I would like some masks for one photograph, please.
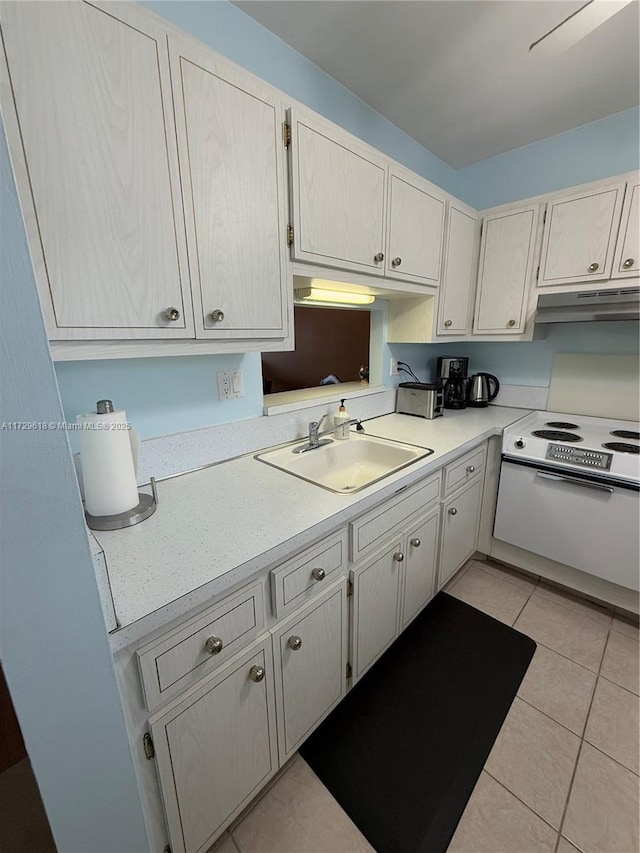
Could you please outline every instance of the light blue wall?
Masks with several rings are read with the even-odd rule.
[[[73,853],[148,850],[138,792],[93,567],[75,472],[65,430],[0,431],[0,540],[1,544],[0,641],[2,664],[58,850]],[[0,421],[61,422],[63,417],[20,211],[8,159],[3,128],[0,121]],[[28,819],[26,814],[15,814],[17,821]]]

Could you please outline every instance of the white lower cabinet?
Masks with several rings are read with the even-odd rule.
[[[149,725],[153,740],[172,853],[196,853],[207,850],[218,836],[275,772],[278,766],[271,636],[265,633],[244,652],[150,718]]]
[[[346,673],[348,648],[347,591],[346,579],[342,578],[338,583],[272,630],[280,764],[285,762],[318,724],[342,698],[346,691]]]
[[[477,476],[474,480],[442,501],[442,529],[440,549],[438,589],[441,589],[457,570],[476,550],[481,505],[483,490],[483,476]]]
[[[401,617],[401,628],[404,629],[407,625],[433,597],[437,565],[437,550],[439,519],[439,506],[426,515],[420,518],[411,526],[406,535]]]

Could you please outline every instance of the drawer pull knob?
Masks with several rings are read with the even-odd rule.
[[[590,264],[588,268],[589,272],[594,272],[598,270],[600,265],[596,262]]]
[[[219,637],[211,636],[206,640],[205,647],[207,652],[212,655],[218,655],[222,650],[224,645],[223,640]]]
[[[457,515],[458,510],[454,507],[450,507],[452,508],[449,508],[448,513],[453,516]]]
[[[452,326],[453,322],[452,320],[446,320],[444,324],[447,328]]]
[[[313,569],[311,574],[313,578],[317,581],[322,581],[326,577],[326,573],[324,569],[319,567]]]
[[[623,268],[627,269],[631,268],[634,264],[635,260],[632,258],[627,258],[623,263]]]
[[[403,562],[404,560],[404,554],[401,552],[395,552],[393,556],[393,559],[398,562]]]
[[[512,319],[510,319],[507,324],[510,327],[514,327],[516,324],[516,320]]]
[[[474,465],[469,465],[468,467],[467,465],[466,471],[469,473],[474,473],[475,471],[476,470]]]
[[[251,680],[258,683],[264,680],[265,674],[265,669],[261,666],[255,665],[251,667],[249,674]]]
[[[163,312],[164,319],[170,322],[176,321],[180,319],[180,311],[174,307],[170,307]]]
[[[382,252],[378,253],[374,256],[374,260],[376,263],[380,263],[385,260],[384,259],[384,255]]]
[[[403,260],[399,257],[395,257],[391,262],[393,267],[397,267],[401,265],[402,261]]]
[[[291,650],[296,651],[300,649],[302,645],[302,639],[298,636],[293,635],[288,638],[287,644]]]
[[[216,309],[209,314],[211,322],[220,322],[224,320],[225,316],[223,311],[219,309]]]
[[[411,538],[410,543],[413,547],[417,548],[421,546],[421,540],[418,538]]]

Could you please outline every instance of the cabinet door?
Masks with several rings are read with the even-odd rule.
[[[190,263],[197,291],[194,296],[197,338],[281,338],[286,336],[291,296],[288,291],[285,226],[284,159],[280,105],[271,92],[194,42],[170,39],[170,52],[178,128],[183,189],[185,194]]]
[[[363,566],[353,570],[351,574],[354,587],[353,597],[352,650],[353,682],[358,679],[394,640],[398,632],[398,610],[403,558],[402,540],[398,539],[395,543],[387,547],[380,556]]]
[[[291,253],[294,259],[373,274],[382,274],[384,269],[384,220],[386,185],[386,163],[358,140],[312,114],[293,108],[290,112],[291,136],[290,157],[294,236]]]
[[[577,283],[591,280],[598,281],[610,278],[614,248],[624,192],[624,183],[558,199],[548,204],[538,281],[538,287]]]
[[[3,3],[1,16],[15,113],[11,115],[8,128],[23,210],[50,337],[55,340],[194,337],[165,33],[154,19],[126,3],[100,8],[83,2]],[[169,308],[176,309],[171,320],[164,314]]]
[[[539,213],[539,204],[488,216],[483,219],[474,328],[475,334],[520,334],[524,331],[528,290],[532,278],[535,244]]]
[[[437,286],[440,282],[445,211],[445,199],[431,184],[419,180],[417,176],[392,168],[389,178],[389,210],[387,231],[386,276]]]
[[[273,633],[280,762],[281,766],[346,693],[347,638],[346,579],[342,579],[340,583],[284,622]]]
[[[625,196],[613,265],[612,278],[640,277],[640,183],[628,182]]]
[[[475,280],[478,223],[476,211],[452,199],[449,205],[445,237],[444,266],[442,281],[439,294],[439,303],[437,335],[463,335],[470,331],[471,310]]]
[[[154,743],[160,783],[172,849],[176,853],[194,853],[206,850],[277,769],[277,759],[271,642],[269,635],[265,635],[249,649],[186,693],[150,719],[149,723]]]
[[[442,503],[442,525],[438,590],[442,587],[474,552],[476,548],[483,487],[483,479],[479,476],[473,483],[459,491]]]
[[[403,630],[411,619],[427,604],[434,594],[437,559],[437,537],[440,512],[438,508],[409,528],[406,534],[401,626]]]

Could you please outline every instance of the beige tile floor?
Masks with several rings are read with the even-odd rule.
[[[637,627],[612,611],[497,564],[471,561],[454,579],[446,591],[534,638],[539,646],[451,842],[448,853],[634,853],[640,853],[638,821],[640,786],[638,759],[639,698],[638,693],[639,644]],[[221,839],[215,853],[361,853],[373,849],[302,759],[298,756],[262,797]]]

